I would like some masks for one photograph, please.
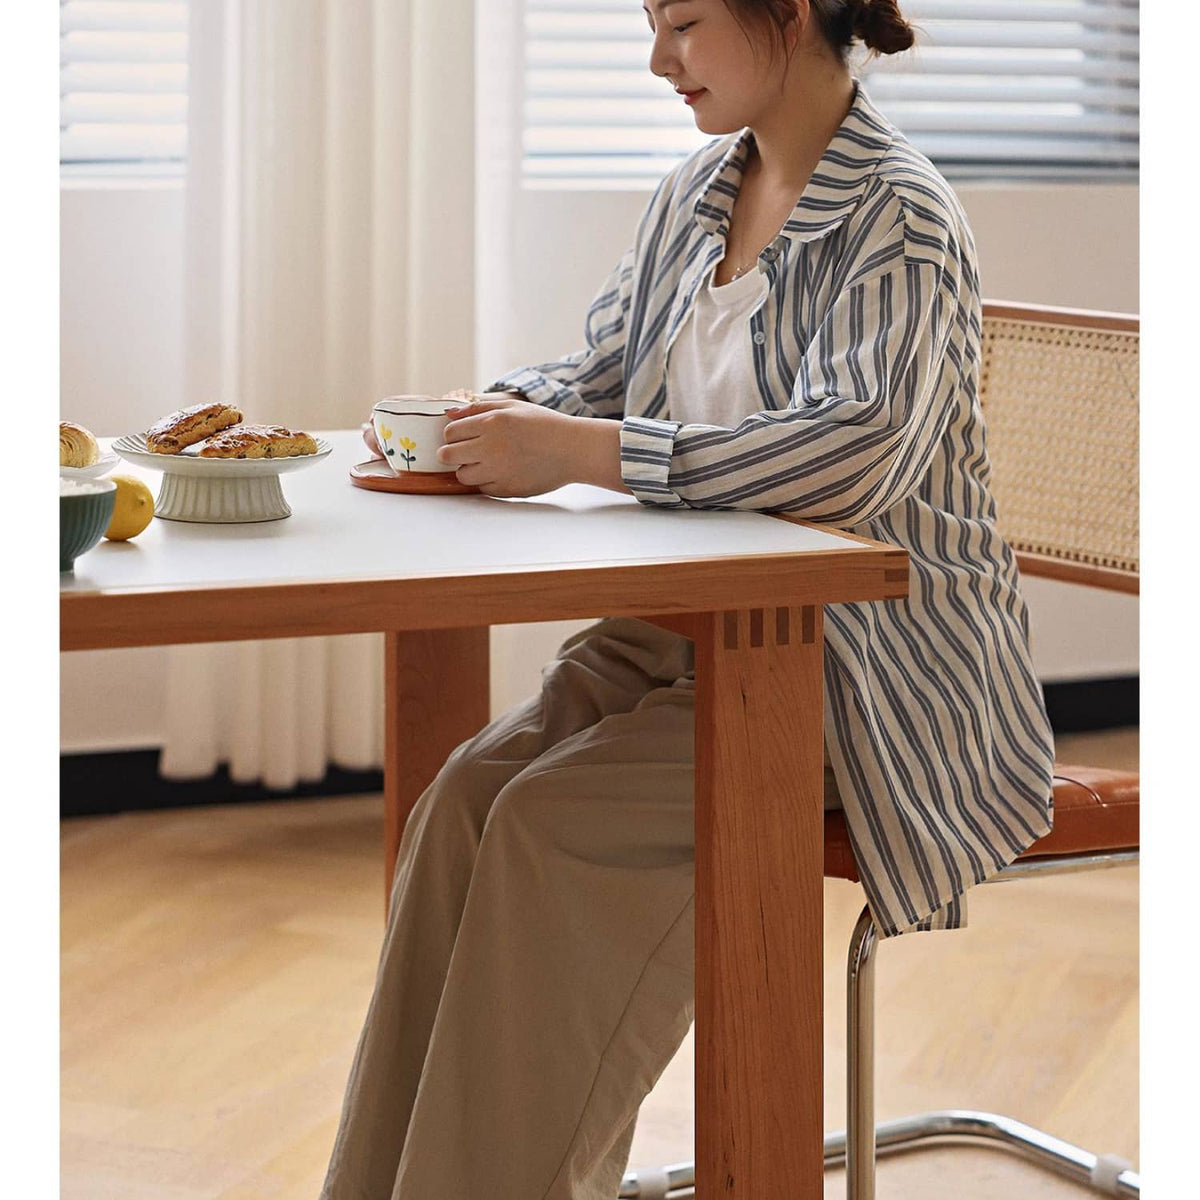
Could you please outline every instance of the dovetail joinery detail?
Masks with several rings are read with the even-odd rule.
[[[736,650],[744,644],[754,649],[769,646],[788,646],[798,634],[801,644],[812,644],[816,634],[816,606],[805,606],[800,608],[758,608],[747,610],[745,614],[738,611],[724,611],[723,616],[724,649]]]

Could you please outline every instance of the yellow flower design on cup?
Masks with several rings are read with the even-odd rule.
[[[402,437],[398,440],[402,451],[401,457],[411,471],[415,458],[413,451],[417,449],[417,444],[407,437]],[[386,456],[393,457],[397,451],[389,444],[393,436],[393,430],[380,422],[378,430]]]

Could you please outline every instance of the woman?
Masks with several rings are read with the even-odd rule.
[[[912,566],[908,600],[831,606],[826,612],[827,805],[841,796],[871,910],[882,935],[963,924],[963,895],[1050,829],[1052,741],[1028,649],[1027,618],[1012,552],[997,532],[979,404],[980,296],[973,240],[954,192],[874,106],[846,66],[854,40],[887,54],[913,44],[894,0],[647,0],[652,71],[680,92],[711,141],[665,177],[587,318],[587,349],[560,361],[512,371],[454,417],[440,457],[492,496],[531,496],[576,480],[630,492],[646,505],[786,511],[906,547]],[[612,1200],[625,1167],[638,1108],[685,1035],[693,1016],[693,645],[642,621],[605,620],[572,637],[544,670],[542,692],[458,748],[415,808],[404,834],[377,983],[350,1078],[324,1199]]]

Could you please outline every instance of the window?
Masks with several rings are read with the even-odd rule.
[[[902,0],[901,9],[917,31],[917,46],[901,55],[852,58],[852,71],[864,81],[873,100],[949,178],[1051,178],[1136,179],[1138,167],[1138,0]],[[676,162],[710,139],[695,129],[691,114],[664,82],[648,73],[650,34],[639,0],[525,0],[525,92],[523,181],[528,188],[636,188],[653,186]]]
[[[60,92],[60,163],[76,173],[179,172],[186,158],[187,121],[187,3],[168,0],[60,0],[61,19]]]

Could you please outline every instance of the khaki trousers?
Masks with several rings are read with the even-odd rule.
[[[627,1162],[639,1106],[679,1048],[694,1016],[693,643],[635,618],[612,618],[574,634],[543,670],[542,691],[458,747],[415,806],[404,830],[375,986],[354,1060],[321,1200],[615,1200]]]

